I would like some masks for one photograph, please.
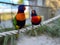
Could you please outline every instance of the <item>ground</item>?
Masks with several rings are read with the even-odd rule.
[[[20,37],[17,41],[17,45],[60,45],[60,38],[59,37],[55,37],[53,38],[44,34],[40,35],[42,36],[33,37],[25,36],[26,35],[20,36]]]

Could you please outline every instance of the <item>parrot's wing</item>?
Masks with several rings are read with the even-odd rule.
[[[13,24],[15,27],[17,23],[16,18],[15,16],[13,20]]]
[[[15,29],[19,29],[19,26],[17,25],[16,16],[13,20],[13,24],[15,28]]]

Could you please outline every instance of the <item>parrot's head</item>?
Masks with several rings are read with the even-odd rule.
[[[35,10],[32,10],[31,15],[32,16],[37,16],[37,14]]]
[[[25,5],[19,5],[18,8],[18,13],[24,13],[25,9],[26,9]]]

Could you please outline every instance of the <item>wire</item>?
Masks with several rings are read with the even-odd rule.
[[[0,0],[0,3],[7,4],[15,6],[21,5],[19,4],[10,3],[6,2],[1,2]],[[36,7],[47,8],[51,8],[49,7],[42,6],[30,5],[24,5],[27,6],[32,7]]]
[[[5,2],[1,2],[0,0],[0,3],[12,5],[20,5],[18,4],[11,3]]]

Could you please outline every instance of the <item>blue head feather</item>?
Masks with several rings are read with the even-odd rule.
[[[21,12],[19,13],[24,13],[24,9],[25,5],[19,5],[18,9],[18,13]]]

